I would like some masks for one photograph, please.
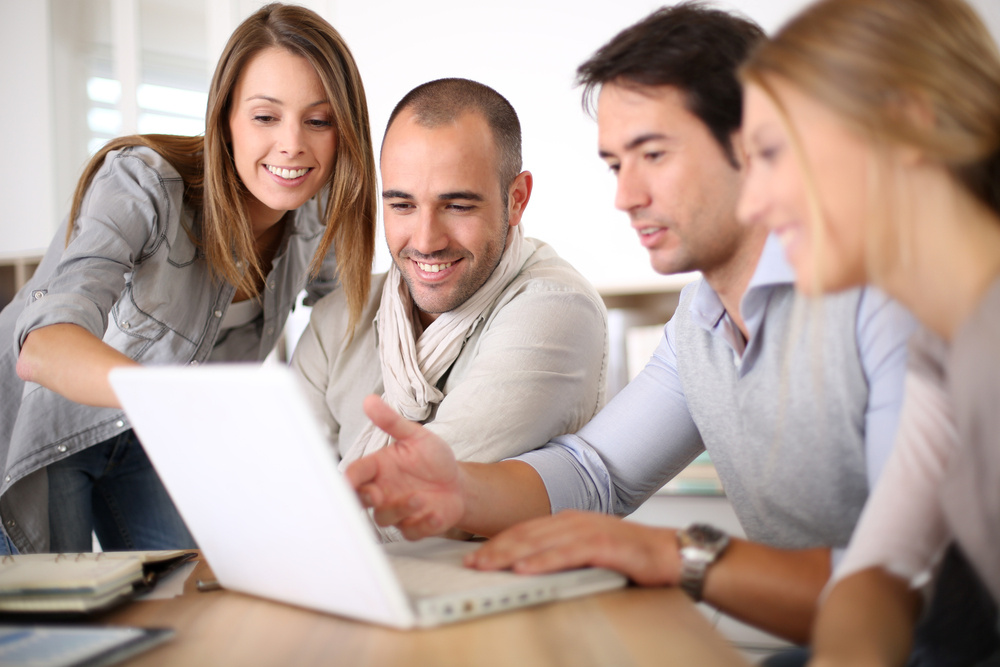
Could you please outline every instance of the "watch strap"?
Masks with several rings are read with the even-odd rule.
[[[704,560],[697,560],[684,558],[682,554],[682,564],[679,587],[696,602],[701,602],[705,577],[709,562]]]
[[[678,532],[677,537],[681,563],[679,585],[695,602],[702,601],[705,576],[710,565],[714,563],[729,546],[730,538],[724,531],[707,524],[696,523]]]

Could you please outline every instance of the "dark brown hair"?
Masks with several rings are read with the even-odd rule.
[[[499,162],[497,166],[502,193],[506,204],[507,189],[521,171],[522,165],[522,149],[521,128],[517,114],[509,101],[491,87],[471,80],[459,78],[447,78],[433,81],[418,86],[405,95],[397,104],[390,115],[387,125],[386,134],[394,119],[404,110],[411,108],[419,123],[427,127],[435,127],[452,121],[465,112],[476,112],[483,116],[491,130],[498,150]]]
[[[585,109],[593,113],[596,93],[606,83],[635,87],[672,86],[684,93],[688,110],[705,124],[734,166],[738,166],[730,136],[740,128],[742,117],[742,88],[737,76],[738,68],[755,45],[765,37],[762,29],[750,20],[724,11],[705,7],[701,2],[686,2],[674,6],[661,8],[618,34],[577,69],[577,83],[584,86],[583,103]]]

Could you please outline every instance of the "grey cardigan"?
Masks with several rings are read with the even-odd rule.
[[[220,326],[236,288],[212,279],[203,255],[188,233],[198,228],[199,213],[183,205],[183,181],[175,169],[158,153],[138,146],[110,153],[90,184],[69,246],[65,245],[65,219],[34,276],[0,315],[0,386],[3,390],[0,405],[0,517],[8,535],[22,553],[48,550],[48,498],[45,466],[129,429],[128,421],[120,410],[82,406],[34,383],[24,383],[15,373],[16,358],[28,332],[55,323],[71,323],[81,326],[131,358],[144,364],[196,364],[208,361],[260,361],[273,349],[299,293],[308,286],[310,300],[316,300],[336,287],[334,258],[331,252],[318,276],[307,285],[309,264],[325,230],[316,198],[291,214],[263,292],[263,315],[242,327],[220,332]]]

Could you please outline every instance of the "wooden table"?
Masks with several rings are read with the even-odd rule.
[[[172,599],[137,601],[100,618],[100,624],[175,628],[175,638],[133,659],[126,664],[140,666],[169,665],[256,665],[295,666],[322,665],[434,667],[503,666],[526,667],[557,665],[605,667],[655,665],[711,666],[748,665],[679,590],[633,588],[525,609],[429,630],[396,631],[227,591],[197,592],[194,581],[213,577],[204,562],[199,564],[186,583],[184,594]]]

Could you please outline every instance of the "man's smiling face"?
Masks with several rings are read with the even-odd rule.
[[[393,121],[384,140],[381,157],[385,231],[388,248],[426,325],[440,314],[457,308],[471,297],[488,279],[498,264],[506,245],[509,226],[518,222],[510,219],[498,173],[498,153],[492,132],[481,114],[465,112],[452,121],[433,127],[422,125],[410,110],[403,110]]]

